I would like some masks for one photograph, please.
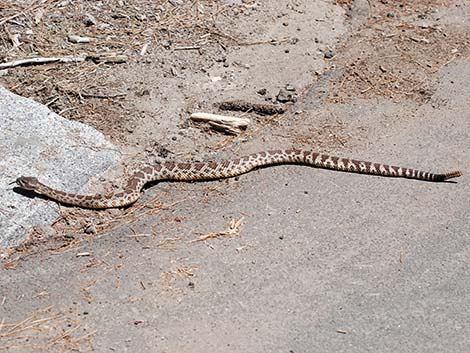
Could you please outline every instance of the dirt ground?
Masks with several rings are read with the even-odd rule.
[[[164,158],[183,160],[226,157],[286,146],[313,149],[340,155],[416,164],[428,152],[413,137],[422,134],[424,146],[441,139],[438,131],[454,131],[445,122],[425,120],[427,109],[445,109],[452,98],[441,93],[446,68],[470,58],[470,6],[463,1],[310,1],[306,0],[184,1],[64,1],[32,2],[0,1],[0,64],[33,56],[86,58],[81,62],[9,67],[0,77],[1,83],[14,92],[41,102],[62,116],[92,125],[116,143],[126,155],[123,167],[128,171],[140,162]],[[369,188],[381,199],[386,199],[380,188],[344,175],[324,186],[315,184],[311,171],[289,167],[234,180],[196,184],[163,184],[149,190],[137,205],[123,210],[93,211],[62,207],[62,216],[51,227],[33,230],[29,242],[14,250],[3,264],[0,308],[4,308],[0,324],[0,350],[11,352],[47,351],[236,352],[245,351],[284,352],[335,351],[377,351],[393,351],[388,337],[403,341],[403,351],[425,351],[426,339],[395,335],[379,338],[389,327],[379,320],[377,327],[359,335],[360,326],[375,319],[358,316],[356,330],[335,319],[333,311],[346,309],[354,289],[349,266],[373,266],[376,256],[391,256],[376,244],[381,242],[380,222],[398,231],[386,205],[370,203],[371,221],[367,223],[358,212],[362,195],[339,185]],[[284,106],[286,113],[275,115],[229,112],[252,119],[247,131],[229,136],[188,118],[194,112],[221,113],[216,104],[233,99]],[[349,249],[347,238],[360,233],[363,225],[372,238],[358,241],[375,254]],[[374,287],[363,291],[377,298],[384,293],[377,270]],[[402,198],[393,184],[380,180],[395,202]],[[315,321],[307,317],[315,302],[321,308]],[[92,38],[90,43],[72,43],[73,35]],[[409,252],[398,250],[398,272]],[[333,307],[320,305],[320,296],[330,297]],[[435,155],[429,161],[442,168],[448,166]],[[305,230],[324,235],[326,239],[303,236]],[[404,247],[401,239],[391,239],[390,247]],[[109,186],[120,172],[102,179]],[[413,207],[395,216],[402,220]],[[403,155],[407,145],[416,156]],[[333,226],[329,222],[337,216],[343,220]],[[309,210],[310,201],[323,209]],[[420,239],[403,236],[415,245]],[[353,282],[366,285],[366,276]],[[384,266],[383,279],[392,276]],[[468,340],[450,352],[467,347]]]
[[[433,73],[457,58],[468,56],[470,36],[465,26],[448,26],[437,11],[444,6],[459,10],[459,4],[442,1],[416,1],[411,4],[405,1],[342,1],[320,2],[286,1],[279,3],[248,1],[165,1],[119,1],[116,9],[114,2],[48,1],[27,5],[6,1],[0,3],[4,27],[1,33],[1,58],[5,63],[19,57],[87,57],[86,61],[73,65],[49,64],[14,68],[1,78],[3,83],[14,92],[41,102],[60,115],[92,125],[129,153],[129,160],[154,156],[201,157],[214,151],[219,155],[221,149],[238,152],[238,145],[248,146],[257,143],[257,136],[286,135],[288,144],[320,144],[326,147],[343,146],[349,139],[341,133],[341,124],[336,121],[328,132],[315,121],[318,130],[302,134],[304,127],[283,122],[302,112],[302,97],[316,95],[316,102],[344,103],[354,98],[386,97],[396,102],[407,101],[425,102],[433,93]],[[288,105],[288,113],[278,118],[268,119],[251,114],[255,125],[243,135],[235,138],[212,133],[203,126],[188,122],[190,113],[198,111],[217,111],[213,104],[231,99],[242,99],[251,102],[275,102],[279,89],[290,86],[298,103]],[[91,43],[72,43],[69,38],[74,35],[91,38]],[[304,18],[314,10],[325,15],[321,18]],[[321,33],[321,40],[315,33]]]

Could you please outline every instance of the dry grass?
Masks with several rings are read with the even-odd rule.
[[[233,219],[232,219],[230,223],[225,230],[221,231],[208,233],[203,235],[200,235],[197,239],[192,241],[193,242],[205,241],[211,239],[223,237],[229,237],[238,236],[240,233],[241,228],[244,217],[242,217],[237,220]]]
[[[170,1],[164,0],[151,1],[145,0],[92,2],[80,0],[70,2],[51,0],[31,6],[22,5],[14,1],[0,1],[1,21],[5,23],[1,34],[0,51],[5,53],[2,59],[35,56],[61,56],[76,55],[82,51],[93,53],[116,51],[131,54],[138,54],[147,42],[159,43],[163,42],[173,46],[198,46],[230,36],[217,27],[216,20],[226,9],[214,0],[185,1],[175,7]],[[94,38],[93,42],[78,46],[67,39],[71,35],[76,35]],[[86,25],[86,17],[92,15],[97,23],[93,25]],[[14,44],[13,36],[18,36],[19,45]]]
[[[344,74],[340,81],[335,82],[330,92],[329,98],[331,102],[342,103],[354,97],[370,98],[375,97],[385,97],[397,102],[410,99],[419,102],[427,101],[433,94],[433,86],[432,75],[457,58],[470,55],[470,33],[466,27],[453,26],[452,28],[444,26],[420,24],[416,19],[426,19],[431,17],[436,9],[440,6],[448,5],[449,1],[420,1],[409,3],[400,1],[371,2],[369,19],[348,43],[354,43],[354,46],[347,46],[335,60],[336,65],[344,70]]]
[[[89,332],[81,325],[79,321],[51,306],[35,311],[19,322],[9,322],[4,319],[0,323],[0,353],[2,351],[11,353],[16,352],[56,352],[75,351],[86,352],[94,350],[91,341],[97,331]]]
[[[105,55],[124,55],[125,62],[117,63],[101,62],[94,59],[76,63],[61,64],[57,63],[9,69],[8,74],[1,78],[12,91],[46,105],[52,110],[67,118],[84,122],[91,125],[118,140],[124,139],[123,135],[126,131],[119,117],[127,113],[122,104],[128,93],[122,89],[122,83],[115,79],[116,70],[121,70],[120,66],[136,65],[158,51],[172,51],[187,47],[203,49],[215,45],[224,45],[237,39],[217,26],[217,19],[225,15],[225,8],[216,0],[185,1],[175,6],[170,1],[164,0],[151,1],[145,0],[91,2],[82,0],[72,2],[53,0],[26,5],[13,1],[0,1],[0,54],[0,62],[37,57],[83,57],[94,58]],[[93,38],[90,43],[72,43],[68,38],[72,35]],[[91,15],[96,19],[96,24],[87,26],[85,19]]]

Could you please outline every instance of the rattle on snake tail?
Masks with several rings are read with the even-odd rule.
[[[331,156],[310,151],[294,149],[278,150],[255,153],[244,157],[216,162],[188,163],[165,162],[145,167],[134,173],[123,190],[106,195],[101,194],[89,195],[74,194],[56,190],[41,183],[34,177],[26,177],[22,176],[16,179],[16,183],[20,188],[37,192],[61,203],[85,208],[98,209],[121,207],[132,204],[140,197],[143,186],[149,182],[162,181],[194,181],[211,180],[232,177],[243,174],[260,167],[284,164],[297,164],[333,170],[384,176],[389,177],[400,177],[435,182],[441,182],[463,175],[459,170],[442,174],[436,174],[413,169]]]

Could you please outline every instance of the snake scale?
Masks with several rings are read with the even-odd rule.
[[[20,188],[37,192],[61,203],[85,208],[98,209],[121,207],[132,204],[140,197],[143,186],[149,182],[162,181],[198,181],[218,179],[232,177],[243,174],[260,167],[284,164],[297,164],[340,171],[384,176],[389,177],[400,177],[435,182],[440,182],[463,175],[460,171],[438,174],[420,171],[415,169],[392,166],[383,164],[336,157],[311,151],[295,149],[275,150],[256,153],[236,159],[229,160],[188,163],[164,162],[158,164],[146,166],[132,175],[123,190],[109,194],[82,195],[56,190],[41,183],[34,177],[19,177],[15,182]]]

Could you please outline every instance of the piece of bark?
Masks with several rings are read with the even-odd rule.
[[[222,110],[238,111],[249,112],[251,111],[263,115],[270,115],[281,114],[285,112],[285,108],[279,105],[266,103],[254,103],[241,100],[232,100],[230,101],[225,101],[217,104],[218,108]]]
[[[128,57],[125,55],[109,53],[104,53],[106,54],[97,54],[89,55],[86,57],[96,63],[124,63],[127,61]]]
[[[190,117],[191,120],[196,121],[200,121],[209,123],[214,129],[227,133],[234,134],[240,134],[241,130],[246,129],[250,122],[250,119],[246,118],[241,118],[229,116],[219,115],[207,113],[193,113]]]

